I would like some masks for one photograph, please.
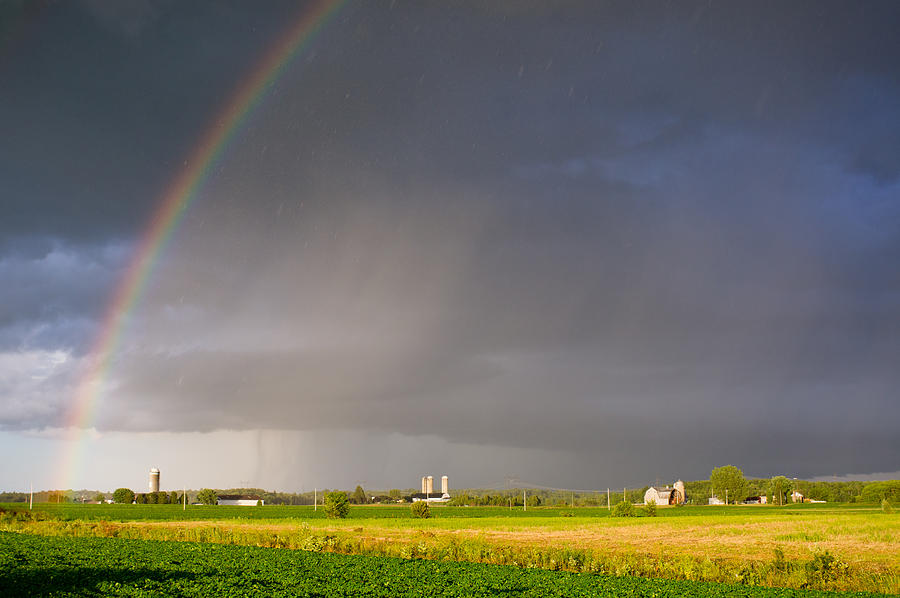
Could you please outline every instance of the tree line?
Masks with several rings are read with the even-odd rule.
[[[791,502],[791,495],[795,490],[807,499],[831,502],[876,504],[885,499],[895,504],[900,503],[900,480],[868,482],[856,481],[839,482],[798,480],[781,476],[770,478],[745,478],[740,468],[729,465],[713,469],[709,479],[685,482],[687,504],[706,504],[712,495],[733,504],[754,497],[766,496],[768,504],[786,504]],[[607,493],[603,490],[591,492],[550,489],[532,489],[515,488],[504,491],[489,489],[462,489],[454,491],[449,504],[460,506],[522,506],[524,490],[528,506],[592,506],[607,507]],[[318,503],[323,504],[325,494],[338,490],[321,489],[317,492],[293,493],[268,491],[258,488],[233,488],[221,490],[204,489],[199,492],[188,491],[187,501],[214,505],[218,494],[251,494],[260,496],[268,505],[312,505],[316,494]],[[399,502],[411,503],[416,490],[393,489],[387,492],[367,493],[359,484],[354,491],[345,493],[349,504],[395,504]],[[181,504],[184,497],[177,492],[136,493],[126,488],[120,488],[111,496],[114,502],[122,504]],[[80,502],[94,492],[42,491],[33,493],[35,502],[65,503]],[[648,486],[609,493],[610,504],[614,505],[621,502],[641,503]],[[28,502],[30,494],[22,492],[1,492],[0,503]],[[94,502],[103,502],[109,494],[99,493],[92,497]]]

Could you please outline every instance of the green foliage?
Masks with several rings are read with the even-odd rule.
[[[169,504],[181,504],[181,499],[176,491],[171,491],[169,495]]]
[[[657,506],[655,500],[651,499],[644,507],[644,512],[646,516],[651,517],[656,517],[657,513]]]
[[[883,512],[889,514],[893,511],[891,503],[886,497],[885,499],[883,499],[881,503],[881,507]]]
[[[742,501],[746,498],[747,484],[742,471],[733,465],[728,465],[715,468],[711,471],[710,479],[712,490],[718,498],[725,500],[727,499],[728,503],[737,503]]]
[[[350,500],[354,504],[367,504],[368,500],[365,492],[361,485],[357,485]]]
[[[103,493],[99,493],[95,495],[94,500],[95,502],[102,503],[106,500],[104,495]]]
[[[401,491],[398,489],[391,489],[389,492],[389,497],[395,501],[400,499],[401,497]]]
[[[533,494],[528,496],[527,501],[527,506],[532,507],[539,507],[542,503],[541,498],[537,494]]]
[[[836,580],[847,575],[850,566],[841,561],[827,551],[824,552],[815,554],[812,559],[805,565],[808,581],[815,585],[822,585]]]
[[[198,501],[205,505],[217,505],[218,496],[215,490],[209,489],[201,489],[197,496]]]
[[[130,504],[134,501],[135,497],[135,493],[131,490],[127,488],[119,488],[114,491],[113,495],[113,499],[115,503],[120,504]]]
[[[324,509],[328,518],[337,519],[343,519],[349,514],[349,501],[346,493],[341,491],[327,492],[324,501]]]
[[[792,482],[784,476],[774,476],[769,482],[767,494],[772,496],[772,505],[782,505],[790,503],[790,496],[793,490]]]
[[[612,507],[610,516],[615,517],[633,517],[636,515],[633,503],[623,500]]]
[[[417,501],[412,503],[410,510],[414,518],[419,518],[426,519],[431,517],[431,513],[430,508],[427,502],[423,501]]]
[[[139,505],[147,504],[147,495],[143,493],[138,493],[140,494],[135,494],[134,499],[135,504],[141,504]]]
[[[885,499],[895,503],[900,501],[900,480],[893,480],[891,481],[882,481],[867,483],[862,489],[860,498],[864,502],[878,504]]]

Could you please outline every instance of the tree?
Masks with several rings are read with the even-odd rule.
[[[527,499],[527,506],[532,507],[537,507],[541,505],[541,497],[535,494],[530,494]]]
[[[324,507],[327,517],[334,519],[338,518],[342,519],[346,517],[349,511],[349,501],[346,493],[341,491],[327,492],[324,499]]]
[[[352,502],[355,504],[367,504],[368,500],[365,492],[361,485],[357,485],[352,496]]]
[[[860,499],[864,502],[877,504],[886,499],[892,502],[900,502],[900,480],[891,480],[889,481],[880,481],[867,483],[862,489]]]
[[[790,480],[784,476],[776,476],[771,479],[769,484],[768,493],[772,495],[773,499],[772,504],[781,506],[790,500],[790,495],[793,489],[791,480]]]
[[[135,493],[131,490],[127,488],[119,488],[113,492],[113,501],[118,504],[131,504],[135,499]]]
[[[422,500],[412,503],[411,510],[413,517],[418,518],[424,518],[422,519],[430,518],[431,515],[429,506],[427,502]]]
[[[401,491],[398,489],[392,489],[389,491],[389,495],[391,499],[398,500],[401,498]]]
[[[95,496],[94,500],[99,503],[103,503],[105,501],[105,497],[103,493],[99,493]]]
[[[720,467],[714,468],[711,473],[710,480],[713,491],[718,498],[733,503],[743,501],[746,496],[746,481],[742,471],[736,467],[731,465],[727,465]]]
[[[137,493],[139,494],[135,494],[134,500],[135,504],[147,504],[147,495],[143,493]]]
[[[650,517],[655,517],[657,514],[657,504],[655,500],[651,499],[651,500],[647,502],[644,509],[647,516]]]
[[[216,491],[211,489],[201,489],[197,496],[198,501],[205,505],[216,505],[218,498]]]
[[[169,502],[172,504],[178,504],[182,501],[179,500],[179,496],[177,492],[178,491],[171,491],[169,497]]]

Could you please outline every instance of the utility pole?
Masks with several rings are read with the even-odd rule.
[[[523,490],[523,511],[527,511],[527,490]]]
[[[623,502],[627,502],[627,488],[624,488],[623,486]]]
[[[610,490],[608,487],[607,492],[607,502],[608,510],[611,510],[610,497]]]
[[[186,484],[183,489],[183,511],[186,510]]]
[[[31,484],[30,499],[29,504],[29,508],[30,510],[33,509],[33,481]]]
[[[314,513],[317,509],[317,488],[314,488]]]

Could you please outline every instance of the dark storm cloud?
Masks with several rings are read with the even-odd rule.
[[[899,94],[897,4],[679,4],[411,3],[347,6],[283,75],[231,145],[159,261],[115,358],[98,425],[106,430],[341,429],[412,436],[433,432],[450,443],[526,448],[570,455],[572,464],[641,482],[652,475],[698,477],[729,460],[760,476],[790,471],[803,475],[896,470],[900,332]],[[62,327],[43,315],[50,297],[59,295],[57,310],[92,321],[97,289],[108,291],[117,262],[72,280],[42,266],[37,236],[121,246],[139,229],[188,148],[277,30],[278,15],[238,6],[143,4],[134,13],[94,3],[78,17],[90,35],[79,35],[55,12],[48,25],[60,40],[1,73],[15,83],[2,98],[0,120],[19,142],[0,146],[14,214],[2,227],[7,280],[25,281],[0,314],[8,331],[37,320],[63,338]],[[59,423],[51,412],[7,411],[6,427]],[[598,455],[617,454],[615,462],[596,465]],[[74,101],[58,105],[66,89]]]

